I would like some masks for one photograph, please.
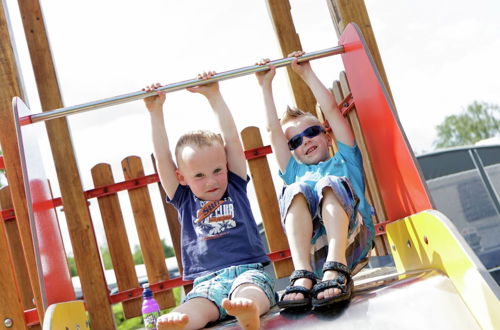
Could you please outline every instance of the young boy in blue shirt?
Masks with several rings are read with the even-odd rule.
[[[208,323],[224,319],[229,315],[235,316],[243,329],[259,329],[261,315],[267,312],[275,303],[274,280],[263,271],[263,264],[269,263],[250,206],[246,190],[249,179],[242,145],[232,116],[219,90],[218,82],[187,89],[205,96],[210,103],[222,132],[222,137],[209,131],[197,131],[185,134],[179,140],[175,149],[176,164],[173,160],[164,123],[163,108],[165,93],[146,98],[145,103],[150,115],[154,149],[160,180],[170,202],[178,209],[181,226],[182,263],[184,271],[183,279],[194,280],[194,286],[181,305],[157,320],[158,329],[201,329]],[[210,72],[199,75],[199,79],[208,79],[216,73]],[[143,89],[149,91],[158,88],[158,83]]]
[[[328,122],[337,141],[338,151],[332,158],[328,152],[332,142],[323,126],[315,116],[297,109],[288,108],[280,122],[278,118],[272,92],[272,83],[275,73],[275,68],[255,74],[262,89],[266,112],[267,127],[272,145],[285,186],[279,201],[282,221],[288,240],[295,270],[290,277],[290,284],[286,289],[278,304],[282,308],[325,307],[351,298],[352,284],[351,273],[356,267],[366,262],[366,257],[372,247],[374,232],[371,216],[371,208],[363,196],[365,188],[361,155],[348,122],[339,111],[333,95],[321,82],[311,68],[309,61],[299,64],[296,58],[291,65],[293,70],[303,79],[312,91]],[[323,249],[327,257],[322,268],[322,279],[316,278],[311,263],[311,250]],[[301,57],[304,52],[297,51],[288,56]],[[266,59],[257,64],[265,64],[270,61]]]

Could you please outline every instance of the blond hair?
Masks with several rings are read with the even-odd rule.
[[[198,130],[189,132],[182,135],[177,142],[175,149],[175,154],[177,163],[179,164],[179,157],[180,153],[185,146],[194,146],[198,147],[209,146],[217,145],[218,144],[224,147],[224,143],[222,137],[218,134],[210,131],[204,130]]]
[[[292,106],[287,106],[287,108],[282,117],[280,120],[280,123],[282,126],[287,123],[298,119],[299,118],[304,117],[306,116],[311,117],[319,121],[314,115],[308,112],[306,112],[302,110]]]

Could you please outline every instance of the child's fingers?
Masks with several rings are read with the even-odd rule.
[[[270,59],[268,58],[262,58],[261,60],[256,63],[256,65],[264,65],[270,62]]]
[[[291,53],[287,56],[290,57],[299,57],[305,54],[305,52],[303,51],[295,51]]]

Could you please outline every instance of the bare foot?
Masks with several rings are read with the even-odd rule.
[[[236,317],[241,327],[246,330],[258,330],[260,327],[260,317],[259,312],[257,306],[254,301],[246,298],[235,298],[231,300],[225,298],[222,302],[222,307],[226,310],[228,314]]]
[[[157,322],[157,329],[160,330],[168,329],[171,330],[184,329],[188,323],[189,319],[188,315],[182,313],[176,312],[171,312],[167,314],[160,316]]]

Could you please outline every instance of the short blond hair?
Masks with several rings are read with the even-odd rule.
[[[319,121],[314,115],[308,112],[306,112],[302,110],[292,106],[287,106],[287,108],[282,117],[280,120],[280,123],[282,126],[289,122],[293,121],[306,116],[311,117]]]
[[[224,147],[224,143],[222,137],[218,134],[210,131],[204,130],[197,130],[186,133],[181,136],[177,142],[175,149],[175,154],[177,163],[179,163],[179,157],[180,153],[185,146],[194,146],[198,147],[209,146],[217,145],[218,144]]]

